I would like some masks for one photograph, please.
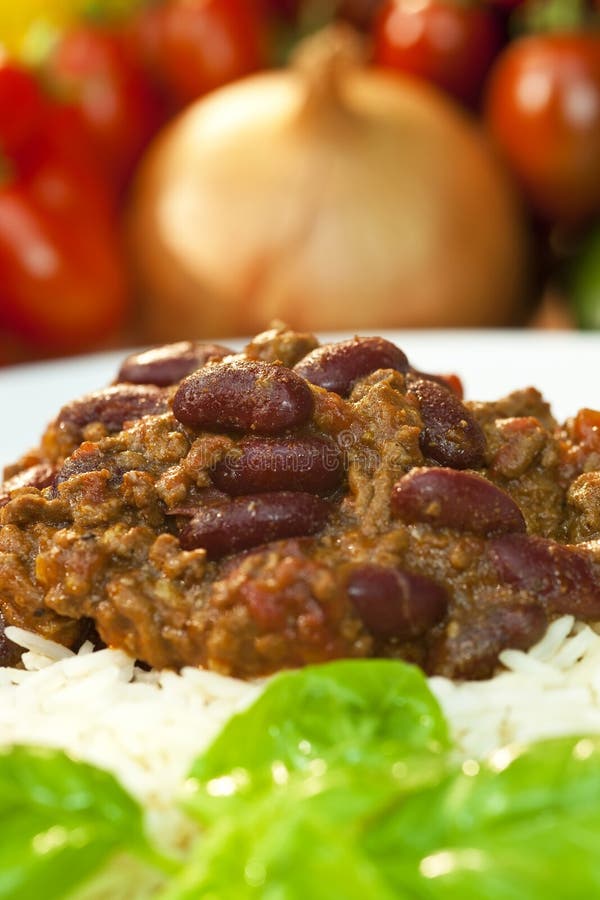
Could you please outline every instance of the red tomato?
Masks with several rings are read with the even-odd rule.
[[[88,220],[93,217],[93,229],[97,232],[107,233],[109,241],[114,239],[110,236],[117,230],[116,210],[107,192],[103,179],[97,177],[96,173],[83,165],[77,165],[72,161],[66,166],[64,160],[49,146],[39,144],[36,153],[30,155],[19,168],[19,186],[25,188],[32,200],[51,213],[55,213],[62,218],[69,216],[71,222]]]
[[[11,352],[11,343],[13,343],[9,334],[3,334],[0,329],[0,367],[4,367],[11,364],[14,360],[15,354]]]
[[[149,13],[152,24],[147,33],[149,44],[148,55],[152,57],[167,88],[178,105],[184,105],[209,91],[263,67],[265,63],[265,50],[260,20],[255,8],[245,0],[168,0],[163,6]]]
[[[19,339],[9,332],[4,330],[0,327],[0,367],[2,367],[25,361],[32,358],[32,350],[23,346]]]
[[[60,166],[56,160],[47,160],[25,177],[0,189],[0,329],[7,329],[40,349],[53,352],[79,350],[94,344],[115,331],[123,321],[127,306],[127,287],[116,234],[109,220],[103,218],[87,196],[85,182],[79,181],[69,169]]]
[[[490,131],[515,173],[535,209],[546,219],[568,225],[577,224],[600,212],[600,32],[595,33],[547,34],[521,38],[509,45],[499,58],[491,76],[486,106],[486,118]]]
[[[481,93],[484,78],[502,43],[501,29],[493,13],[485,8],[444,0],[387,0],[376,19],[374,27],[374,62],[408,72],[431,82],[462,101],[469,103],[476,102]]]
[[[121,32],[124,39],[146,77],[153,86],[154,90],[160,98],[166,111],[171,112],[168,108],[169,102],[162,72],[162,42],[164,27],[164,4],[149,3],[141,5],[132,15],[127,17],[121,24]]]
[[[108,174],[104,169],[77,107],[71,105],[50,103],[45,109],[31,138],[23,144],[13,156],[13,165],[20,182],[27,184],[39,201],[49,208],[55,208],[62,214],[66,195],[80,203],[85,202],[86,209],[93,207],[103,220],[111,220],[111,227],[116,217],[117,194]]]
[[[148,142],[162,122],[162,111],[158,100],[122,35],[105,28],[82,25],[64,35],[47,62],[46,73],[51,86],[61,96],[77,105],[104,163],[119,186],[123,185]]]
[[[31,137],[44,110],[46,101],[36,79],[30,72],[14,63],[0,60],[0,146],[3,152],[10,155]]]

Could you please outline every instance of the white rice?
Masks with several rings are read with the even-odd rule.
[[[554,736],[600,733],[600,635],[586,625],[576,622],[572,616],[564,616],[551,624],[542,640],[528,651],[506,650],[499,655],[505,669],[488,681],[455,683],[446,678],[434,677],[429,679],[430,686],[448,717],[455,739],[466,756],[484,757],[504,744],[514,741],[524,742]]]
[[[112,771],[126,788],[147,807],[150,830],[164,843],[166,835],[173,849],[188,840],[183,817],[178,813],[174,798],[181,788],[192,761],[211,740],[230,716],[251,703],[261,690],[262,686],[187,667],[178,675],[170,671],[143,671],[125,652],[107,649],[94,652],[91,643],[85,643],[76,654],[59,645],[11,625],[5,629],[7,637],[27,650],[22,659],[24,669],[0,667],[0,745],[23,743],[64,749],[74,757]]]
[[[244,708],[260,693],[263,683],[250,683],[191,668],[184,669],[181,674],[142,671],[124,652],[107,649],[95,652],[88,642],[76,654],[29,632],[10,626],[5,632],[12,641],[26,648],[22,669],[0,668],[0,744],[25,743],[63,748],[73,756],[111,770],[148,810],[151,830],[183,843],[188,837],[174,801],[192,761],[233,713]],[[438,676],[428,681],[450,721],[455,739],[465,756],[483,757],[505,743],[559,735],[600,733],[600,635],[566,615],[553,623],[540,643],[526,652],[506,650],[499,657],[506,669],[489,681],[456,683]]]

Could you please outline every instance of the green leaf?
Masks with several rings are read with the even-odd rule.
[[[127,850],[155,864],[169,866],[149,845],[144,834],[142,810],[111,774],[90,765],[72,760],[67,754],[58,750],[18,746],[0,750],[0,826],[2,830],[0,845],[0,899],[21,900],[63,898],[102,867],[116,850]]]
[[[347,900],[398,900],[402,895],[390,890],[380,873],[361,849],[360,842],[367,823],[400,798],[439,781],[447,774],[448,731],[443,716],[419,669],[396,661],[371,660],[337,662],[278,675],[251,707],[231,720],[208,750],[195,763],[192,772],[193,793],[187,800],[188,809],[210,825],[185,870],[164,896],[170,900],[247,900],[330,900],[332,893]]]
[[[441,783],[406,798],[367,829],[363,845],[371,860],[394,890],[414,897],[441,900],[463,900],[467,897],[484,897],[488,900],[565,900],[600,896],[600,739],[559,738],[538,743],[524,749],[505,748],[480,767],[469,761],[460,773],[447,776]]]
[[[358,826],[373,803],[373,782],[380,804],[382,799],[381,786],[387,783],[387,778],[369,778],[369,770],[348,769],[354,776],[331,785],[328,775],[312,778],[298,775],[285,790],[275,790],[250,802],[234,816],[226,816],[212,826],[206,838],[199,843],[194,858],[181,875],[160,900],[305,900],[330,900],[333,896],[351,900],[399,900],[403,895],[392,892],[373,864],[361,850],[358,839],[360,832]]]
[[[414,752],[437,752],[450,746],[447,725],[422,673],[415,667],[392,660],[360,660],[335,662],[282,674],[273,680],[251,707],[230,720],[211,746],[194,764],[188,784],[187,808],[204,822],[232,810],[244,797],[286,783],[293,773],[311,774],[315,767],[345,767],[372,763],[380,768],[384,759],[391,765]]]

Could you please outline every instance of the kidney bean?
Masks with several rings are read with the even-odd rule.
[[[175,384],[210,361],[215,361],[234,353],[230,349],[218,345],[201,343],[194,341],[184,341],[149,349],[140,353],[131,354],[123,361],[117,377],[117,382],[124,382],[140,384],[151,384],[163,387]]]
[[[491,677],[497,665],[500,652],[505,649],[528,649],[541,639],[547,627],[547,617],[541,605],[532,603],[524,604],[511,603],[484,607],[471,611],[468,618],[452,621],[441,636],[437,637],[430,646],[426,667],[428,673],[458,679],[482,679]]]
[[[453,373],[447,374],[435,374],[427,373],[411,368],[411,376],[435,382],[449,390],[462,400],[464,396],[464,390],[462,382],[459,376]]]
[[[9,501],[11,492],[24,487],[33,487],[41,490],[53,483],[56,470],[54,466],[48,463],[39,463],[28,468],[16,474],[4,482],[0,487],[0,507],[5,505]]]
[[[217,464],[211,475],[214,485],[231,495],[239,495],[282,490],[303,491],[319,494],[328,494],[340,485],[343,475],[343,464],[341,450],[331,438],[317,436],[301,438],[251,438],[243,441],[230,453]]]
[[[414,468],[393,486],[391,500],[392,512],[406,523],[425,523],[485,535],[526,531],[526,525],[522,512],[509,494],[481,476],[448,468],[434,468]]]
[[[438,383],[427,379],[411,378],[409,382],[409,393],[418,398],[423,426],[420,436],[420,446],[424,455],[442,465],[457,469],[476,468],[483,465],[486,442],[483,431],[471,413],[454,392]]]
[[[314,534],[323,528],[331,511],[329,503],[311,494],[283,491],[240,497],[225,503],[200,508],[180,533],[181,546],[186,550],[204,548],[209,558],[216,558],[278,539]]]
[[[582,552],[578,552],[574,547],[560,544],[552,540],[536,536],[516,535],[504,535],[491,540],[488,552],[501,580],[537,597],[549,612],[557,614],[571,614],[583,620],[600,620],[600,579],[590,559]]]
[[[231,362],[212,364],[187,377],[178,388],[173,401],[173,412],[177,419],[185,425],[196,428],[221,428],[234,430],[253,431],[263,434],[277,433],[305,424],[311,416],[313,409],[313,399],[309,387],[300,376],[285,367],[257,361],[237,360]]]
[[[111,432],[120,431],[126,422],[139,419],[147,415],[158,414],[169,411],[165,391],[153,385],[118,384],[83,396],[71,402],[62,408],[57,419],[58,424],[72,425],[81,428],[93,422],[100,422]]]
[[[396,638],[400,640],[409,640],[420,636],[442,619],[447,610],[448,596],[445,588],[429,578],[397,569],[373,564],[358,565],[351,572],[346,583],[347,594],[363,622],[372,634],[381,638]]]
[[[396,345],[380,337],[356,337],[349,340],[324,345],[312,351],[295,366],[294,370],[313,384],[346,397],[350,392],[353,385],[357,380],[379,369],[392,369],[402,372],[408,371],[409,365],[406,355]]]

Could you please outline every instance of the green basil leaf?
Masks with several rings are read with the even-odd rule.
[[[241,798],[286,782],[292,772],[310,773],[312,765],[324,763],[329,767],[363,765],[369,761],[379,768],[384,759],[391,765],[416,751],[437,752],[449,746],[448,729],[443,715],[422,674],[416,667],[392,660],[362,660],[358,661],[339,661],[282,674],[275,678],[251,707],[231,719],[210,747],[194,764],[188,784],[187,809],[204,821],[221,816],[226,809],[232,810]]]
[[[360,830],[356,827],[373,802],[372,785],[368,785],[368,772],[354,769],[355,777],[331,786],[327,777],[297,776],[286,789],[256,797],[233,816],[226,816],[211,827],[206,837],[199,842],[193,859],[160,900],[320,900],[330,900],[333,896],[351,900],[400,900],[404,895],[391,891],[377,869],[362,851],[358,839]],[[381,779],[375,778],[376,794],[381,802]]]
[[[18,746],[0,750],[0,826],[2,833],[0,844],[0,899],[21,900],[64,898],[103,866],[116,850],[129,851],[144,858],[153,865],[169,865],[149,844],[145,836],[141,808],[112,775],[88,764],[74,761],[64,752],[52,749]]]
[[[337,662],[283,674],[274,679],[251,707],[231,720],[208,750],[195,763],[192,771],[193,795],[187,799],[188,810],[209,825],[190,862],[165,897],[171,900],[198,898],[230,900],[329,900],[333,893],[347,900],[389,900],[405,896],[390,888],[385,879],[363,850],[360,843],[370,822],[403,797],[437,783],[447,775],[449,738],[446,723],[421,671],[397,661],[371,660]]]
[[[420,898],[455,900],[478,896],[493,900],[567,900],[600,896],[600,755],[600,738],[568,738],[543,741],[524,748],[504,748],[480,766],[469,760],[458,774],[449,775],[438,784],[408,797],[371,823],[364,836],[365,851],[393,889]]]

